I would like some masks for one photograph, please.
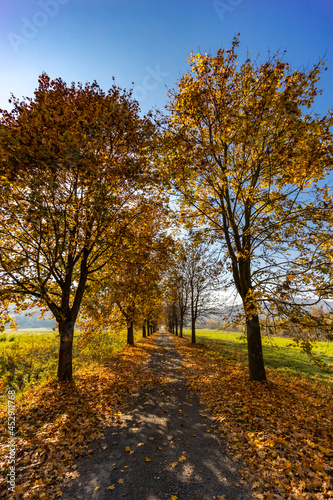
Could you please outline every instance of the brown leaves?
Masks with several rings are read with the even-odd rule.
[[[136,349],[126,348],[111,358],[107,367],[103,367],[83,370],[77,374],[75,383],[64,383],[50,382],[27,393],[24,399],[16,404],[16,416],[19,423],[16,441],[16,487],[22,499],[42,498],[40,494],[48,494],[43,498],[57,498],[61,493],[57,485],[73,467],[73,459],[94,451],[86,448],[89,442],[102,435],[102,429],[110,425],[117,425],[121,423],[120,412],[124,410],[128,395],[138,392],[141,387],[151,384],[159,380],[153,371],[146,367],[155,339],[151,337],[137,343]],[[8,444],[5,438],[1,443],[1,467],[2,473],[0,484],[5,485],[8,468],[7,455]],[[1,412],[1,422],[5,427],[7,420],[6,409]],[[124,382],[124,372],[129,383]]]
[[[240,470],[252,487],[256,498],[269,500],[284,499],[333,499],[333,469],[331,460],[333,455],[333,436],[332,429],[333,419],[332,392],[331,388],[301,378],[283,376],[272,370],[268,372],[269,378],[273,382],[249,382],[245,369],[241,365],[208,356],[198,347],[193,348],[180,339],[173,337],[173,341],[184,359],[184,370],[190,389],[199,394],[200,400],[213,415],[217,426],[237,459],[241,459],[246,465]]]

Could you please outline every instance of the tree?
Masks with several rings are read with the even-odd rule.
[[[180,335],[182,337],[184,317],[188,309],[190,310],[191,324],[191,337],[192,343],[196,343],[195,325],[198,318],[205,314],[207,308],[209,309],[212,305],[214,300],[213,293],[218,291],[220,287],[220,275],[223,269],[216,249],[212,249],[209,241],[206,243],[204,234],[190,232],[189,237],[180,241],[176,250],[173,265],[171,269],[169,283],[169,315],[171,324],[177,325],[178,314],[180,321]]]
[[[96,83],[67,86],[61,79],[52,80],[44,73],[40,78],[34,97],[21,102],[14,98],[12,112],[2,111],[0,134],[1,171],[2,175],[0,225],[0,283],[2,300],[17,300],[23,309],[31,306],[46,307],[53,313],[59,327],[60,341],[58,376],[60,380],[72,380],[72,348],[74,327],[87,284],[93,275],[114,258],[126,228],[132,224],[140,212],[140,202],[144,196],[149,197],[148,187],[153,175],[148,148],[154,134],[150,119],[140,119],[138,103],[131,98],[131,94],[114,86],[105,94]]]
[[[179,334],[180,338],[183,338],[183,329],[185,317],[188,309],[189,297],[189,285],[186,279],[182,263],[181,255],[184,256],[184,249],[179,242],[171,259],[170,267],[165,285],[167,291],[165,299],[165,307],[168,318],[168,322],[169,330],[172,331],[174,327],[175,319],[179,320]]]
[[[83,304],[82,315],[87,329],[105,329],[112,328],[115,324],[119,326],[125,323],[127,328],[127,341],[128,345],[134,345],[134,324],[144,325],[143,336],[149,335],[151,331],[151,320],[155,320],[156,310],[160,294],[159,285],[164,270],[168,264],[168,251],[172,242],[171,238],[164,233],[168,223],[167,214],[168,210],[161,198],[157,196],[155,198],[151,198],[142,210],[140,215],[136,220],[136,224],[127,228],[123,235],[121,249],[118,258],[106,265],[96,277],[92,292]]]
[[[309,214],[309,204],[305,195],[311,184],[326,175],[332,163],[332,139],[330,128],[333,122],[331,111],[324,117],[312,115],[309,109],[319,91],[316,86],[323,65],[321,61],[311,69],[291,71],[288,64],[281,60],[280,54],[273,55],[263,64],[253,63],[249,57],[238,69],[236,50],[239,43],[236,37],[229,51],[219,49],[215,57],[205,54],[190,55],[191,72],[182,77],[176,89],[169,94],[168,116],[163,145],[163,160],[169,169],[174,189],[180,196],[184,207],[195,212],[199,220],[210,227],[213,234],[225,249],[234,283],[243,304],[247,331],[249,374],[251,380],[266,380],[263,358],[259,318],[261,304],[270,299],[277,286],[288,278],[290,260],[285,261],[289,240],[295,241],[298,229]]]
[[[184,278],[187,283],[188,290],[191,320],[191,339],[192,343],[196,343],[196,322],[200,315],[204,315],[205,309],[211,307],[213,303],[213,292],[216,292],[220,287],[219,278],[222,268],[216,250],[210,248],[210,243],[195,235],[195,236],[186,241],[180,253],[180,260]]]

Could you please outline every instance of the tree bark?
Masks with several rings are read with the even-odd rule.
[[[58,363],[58,371],[57,376],[60,381],[72,381],[72,351],[74,328],[74,320],[67,320],[59,321],[58,325],[60,337],[60,343]]]
[[[183,338],[183,317],[181,313],[180,318],[179,336],[181,338]]]
[[[196,321],[193,315],[192,314],[191,321],[191,340],[194,345],[196,342],[196,338],[195,325]]]
[[[131,346],[135,345],[134,344],[134,340],[133,325],[133,321],[131,321],[127,327],[127,344]]]
[[[146,332],[146,327],[144,323],[142,329],[142,334],[143,338],[146,338],[147,337]]]
[[[250,380],[259,381],[266,380],[265,370],[263,357],[261,336],[260,329],[259,319],[258,315],[255,315],[250,318],[246,318],[247,339],[248,345],[248,354],[249,372],[249,376]]]

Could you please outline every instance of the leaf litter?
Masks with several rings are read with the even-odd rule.
[[[212,415],[217,429],[226,440],[236,459],[242,460],[245,465],[240,471],[247,483],[252,487],[254,496],[260,500],[333,500],[333,396],[331,387],[299,377],[283,376],[272,369],[268,371],[269,382],[249,382],[246,367],[223,359],[215,359],[205,353],[201,347],[191,345],[186,340],[172,336],[174,344],[183,359],[183,372],[190,390],[198,394],[201,402]]]
[[[70,383],[49,382],[37,388],[32,388],[16,405],[16,433],[15,437],[16,459],[15,467],[16,479],[15,497],[22,499],[53,499],[63,496],[59,486],[64,477],[73,478],[78,477],[72,462],[75,458],[93,454],[93,450],[87,449],[87,445],[93,440],[103,435],[103,429],[111,425],[122,426],[121,412],[125,410],[129,397],[137,393],[142,387],[149,387],[160,382],[159,377],[154,370],[147,366],[155,344],[156,337],[149,337],[138,342],[135,347],[126,347],[117,353],[112,355],[107,365],[96,368],[82,370],[76,373],[74,381]],[[0,444],[1,459],[0,498],[8,498],[7,475],[9,470],[8,449],[9,441],[7,408],[2,408],[0,412],[1,439]]]

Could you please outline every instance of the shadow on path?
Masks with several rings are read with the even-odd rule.
[[[163,383],[153,389],[141,391],[132,401],[127,413],[120,415],[120,426],[106,429],[103,438],[95,441],[88,447],[94,451],[94,455],[77,461],[77,477],[62,488],[64,500],[76,499],[89,500],[119,499],[124,498],[131,500],[171,500],[172,496],[181,500],[210,500],[222,498],[229,500],[248,500],[253,498],[250,491],[242,484],[237,470],[240,466],[228,456],[215,433],[210,420],[199,403],[197,396],[189,393],[181,374],[182,362],[167,333],[159,332],[156,344],[156,349],[150,361],[150,366],[158,371],[164,379]]]

